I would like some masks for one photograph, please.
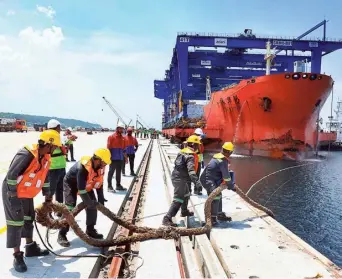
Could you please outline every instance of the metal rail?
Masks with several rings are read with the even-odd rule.
[[[136,176],[132,181],[129,187],[126,195],[119,209],[117,215],[121,217],[123,213],[127,203],[131,197],[131,193],[137,180],[139,179],[139,176]],[[99,257],[95,263],[91,272],[88,277],[89,278],[98,278],[102,268],[104,264],[104,260],[103,257]],[[119,227],[117,223],[113,223],[113,224],[106,238],[107,239],[113,239],[118,228]],[[137,170],[137,174],[140,174],[142,168],[144,163],[144,160],[149,153],[148,154],[149,149],[147,148],[143,157],[143,158],[138,166]],[[103,254],[107,254],[110,248],[106,247],[101,250],[102,255]],[[150,140],[149,147],[152,143],[152,141]]]
[[[133,222],[136,215],[139,204],[140,197],[147,174],[148,167],[151,156],[151,153],[153,144],[153,140],[151,140],[141,163],[141,168],[139,171],[139,179],[136,180],[128,199],[131,201],[128,211],[127,218]],[[122,257],[114,256],[110,265],[108,273],[108,278],[118,278],[123,267],[124,263]],[[129,249],[129,245],[120,246],[115,248],[115,253],[122,253]],[[120,236],[128,236],[130,232],[128,229],[121,227],[120,232]]]

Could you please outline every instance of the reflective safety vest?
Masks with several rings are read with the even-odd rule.
[[[197,154],[192,150],[190,148],[186,147],[187,148],[183,148],[181,151],[181,153],[190,154],[192,154],[194,157],[194,169],[197,174],[199,159],[198,154]]]
[[[220,161],[224,159],[227,159],[229,164],[229,160],[221,153],[217,153],[215,154],[214,154],[213,158],[216,159],[218,159]],[[227,178],[222,180],[221,185],[224,184],[226,184],[227,181],[231,181],[232,180],[232,176],[234,176],[234,172],[233,171],[229,171],[230,176]]]
[[[17,178],[17,194],[18,198],[34,198],[42,189],[45,185],[44,182],[49,170],[50,164],[50,155],[45,154],[39,163],[38,146],[36,145],[31,146],[33,147],[25,146],[26,149],[31,152],[34,157],[29,166],[24,172],[24,173]]]
[[[99,189],[102,187],[103,183],[104,174],[105,172],[104,168],[100,168],[97,172],[92,168],[92,164],[91,157],[89,156],[85,156],[81,158],[81,163],[85,168],[88,172],[88,175],[86,185],[86,191],[89,192],[93,190],[94,189]]]

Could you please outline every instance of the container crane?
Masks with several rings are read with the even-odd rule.
[[[128,124],[127,124],[119,114],[114,108],[110,102],[104,97],[102,97],[103,99],[109,107],[114,113],[117,117],[119,121],[120,120],[125,126],[125,129],[127,129],[127,127],[131,124],[132,120],[131,118]]]

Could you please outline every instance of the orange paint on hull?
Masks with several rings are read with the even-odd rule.
[[[321,79],[312,80],[308,78],[295,80],[291,78],[286,79],[284,74],[275,74],[242,81],[236,86],[212,93],[211,102],[203,108],[207,126],[203,129],[208,138],[220,139],[220,142],[230,141],[234,142],[237,154],[258,155],[279,158],[299,159],[310,155],[315,147],[317,138],[316,127],[316,122],[320,109],[324,104],[331,91],[333,83],[332,78],[326,75],[318,75]],[[264,98],[271,100],[271,104],[268,108]],[[194,129],[187,129],[189,133]]]

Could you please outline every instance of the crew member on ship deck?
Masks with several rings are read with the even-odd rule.
[[[230,142],[225,142],[222,147],[221,153],[215,154],[200,176],[200,180],[203,186],[207,190],[208,196],[218,187],[223,187],[224,189],[235,190],[234,183],[231,178],[228,165],[229,164],[228,159],[234,150],[234,145]],[[231,217],[226,216],[226,215],[222,210],[222,194],[216,197],[212,203],[212,225],[214,226],[218,224],[218,221],[232,221]]]

